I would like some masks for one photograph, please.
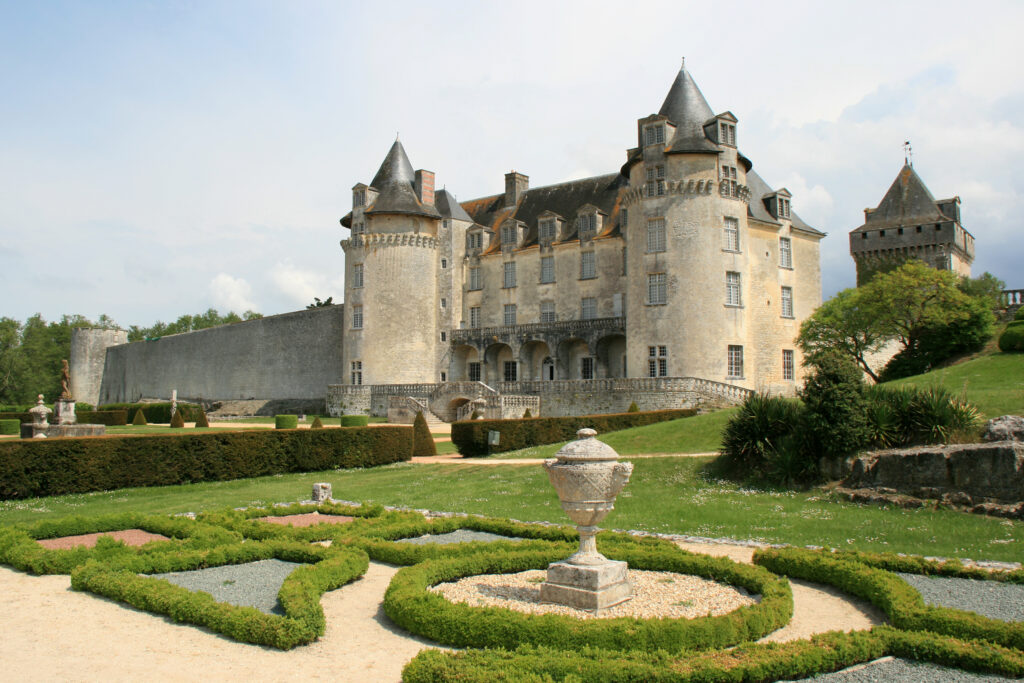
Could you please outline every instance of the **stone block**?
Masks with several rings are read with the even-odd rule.
[[[1009,440],[1024,442],[1024,416],[1010,415],[1005,415],[991,420],[987,423],[982,438],[985,442],[991,442]]]
[[[552,563],[548,568],[547,581],[541,584],[541,602],[561,604],[598,613],[632,598],[631,585],[628,580],[627,562],[609,561],[599,565],[576,565],[565,562]]]
[[[329,501],[332,497],[332,485],[329,483],[314,483],[312,486],[312,501],[318,503]]]

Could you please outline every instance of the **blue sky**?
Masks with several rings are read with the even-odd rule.
[[[739,117],[739,146],[770,185],[791,189],[794,211],[829,235],[821,246],[824,296],[854,283],[846,233],[861,224],[864,208],[877,205],[903,163],[902,142],[913,141],[915,168],[937,197],[960,195],[964,224],[977,238],[976,274],[989,270],[1014,287],[1024,287],[1021,180],[1024,176],[1024,74],[1018,58],[1024,4],[1009,2],[943,3],[774,3],[436,2],[40,2],[0,1],[0,286],[9,294],[0,314],[12,317],[108,314],[124,326],[170,320],[211,307],[273,314],[303,308],[313,297],[342,296],[341,216],[349,210],[351,185],[370,180],[398,131],[415,167],[436,171],[438,183],[464,199],[501,192],[504,173],[515,168],[537,186],[616,170],[635,141],[635,121],[658,109],[683,57],[713,109]]]

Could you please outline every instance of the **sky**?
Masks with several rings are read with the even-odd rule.
[[[315,298],[343,297],[343,229],[337,221],[351,209],[351,186],[371,179],[398,134],[415,168],[429,169],[460,201],[500,193],[508,170],[528,174],[533,187],[615,171],[636,139],[636,120],[658,111],[683,59],[714,112],[732,111],[738,119],[738,146],[771,187],[791,190],[793,211],[825,233],[821,253],[824,298],[855,283],[846,234],[863,223],[863,208],[877,206],[904,163],[903,141],[912,142],[914,167],[937,198],[959,195],[963,224],[976,238],[975,276],[989,270],[1013,288],[1023,288],[1024,73],[1019,58],[1024,2],[658,2],[453,2],[183,1],[79,2],[0,0],[0,286],[6,294],[0,317],[109,316],[126,328],[210,309],[276,314],[303,308]]]

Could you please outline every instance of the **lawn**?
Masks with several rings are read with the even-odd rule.
[[[710,457],[637,459],[633,477],[603,527],[859,549],[996,560],[1021,560],[1024,537],[1024,523],[944,510],[906,510],[836,501],[820,491],[800,492],[745,489],[737,484],[706,479],[702,471]],[[0,525],[79,514],[89,516],[114,512],[171,513],[300,500],[308,497],[313,482],[330,481],[336,498],[446,511],[475,513],[531,521],[568,522],[543,470],[537,465],[402,464],[378,468],[283,475],[251,479],[0,502]]]
[[[669,453],[704,453],[717,452],[721,445],[721,434],[724,426],[737,409],[732,408],[714,412],[598,435],[599,440],[608,444],[622,455]],[[495,459],[550,458],[565,442],[533,447],[490,456]]]
[[[987,419],[1009,414],[1024,415],[1024,354],[1002,353],[993,353],[945,368],[941,368],[924,374],[893,381],[883,386],[915,385],[925,387],[938,384],[956,393],[965,395],[969,401],[975,404]]]

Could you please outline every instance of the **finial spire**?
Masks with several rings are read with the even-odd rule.
[[[681,70],[685,70],[685,57],[682,57],[681,60]]]
[[[905,164],[912,167],[912,161],[913,155],[911,142],[908,140],[904,142]]]
[[[400,132],[396,131],[396,142],[399,141],[400,137],[399,133]]]

